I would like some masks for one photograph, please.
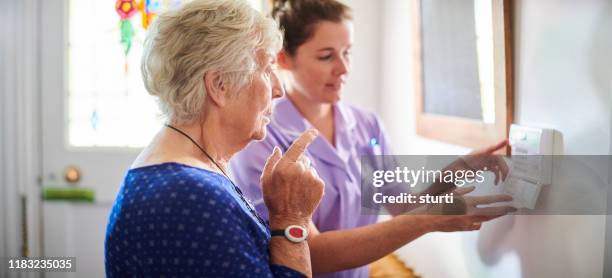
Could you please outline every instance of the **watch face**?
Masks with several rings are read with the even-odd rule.
[[[290,241],[295,242],[301,242],[305,240],[308,236],[308,231],[304,228],[300,226],[294,225],[290,225],[292,226],[288,226],[285,230],[285,235]]]
[[[299,238],[303,237],[303,233],[302,229],[296,228],[292,228],[290,229],[289,230],[289,234],[294,237]]]

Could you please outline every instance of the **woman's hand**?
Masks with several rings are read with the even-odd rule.
[[[507,178],[509,169],[503,158],[499,155],[493,154],[497,151],[507,146],[508,140],[504,140],[491,146],[476,150],[452,163],[448,168],[453,171],[462,170],[470,170],[475,171],[479,170],[488,171],[492,171],[495,175],[495,183],[496,185]]]
[[[324,193],[324,183],[313,168],[310,167],[308,160],[303,153],[310,143],[312,143],[318,134],[316,130],[311,129],[303,133],[288,149],[283,157],[280,150],[277,146],[266,162],[261,178],[264,200],[269,212],[270,224],[271,228],[275,229],[279,228],[283,229],[287,226],[292,224],[307,227],[310,219],[314,210],[318,205]]]
[[[501,194],[497,195],[475,196],[463,196],[476,188],[472,186],[457,189],[453,192],[456,196],[456,203],[450,205],[446,205],[442,209],[442,215],[438,216],[432,216],[431,223],[436,231],[448,232],[461,231],[470,231],[480,229],[482,223],[516,211],[516,208],[506,205],[479,207],[481,205],[490,205],[501,202],[507,202],[512,201],[512,196]]]

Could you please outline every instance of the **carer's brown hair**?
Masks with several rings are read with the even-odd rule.
[[[316,24],[322,21],[340,22],[344,20],[352,20],[351,8],[335,0],[274,0],[273,5],[272,16],[277,22],[284,34],[283,48],[290,56],[294,56],[299,46],[306,42],[313,35],[313,31]]]

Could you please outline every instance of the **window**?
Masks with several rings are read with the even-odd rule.
[[[416,118],[417,134],[422,136],[468,147],[475,148],[498,142],[507,137],[509,126],[512,120],[512,55],[511,0],[470,0],[466,1],[444,0],[415,0],[414,15],[415,21],[413,42],[415,43]]]
[[[141,78],[140,62],[146,30],[143,26],[143,11],[136,11],[129,19],[134,31],[129,52],[125,55],[123,46],[120,42],[121,36],[120,17],[115,8],[115,1],[103,0],[74,0],[69,2],[68,37],[68,59],[67,126],[68,144],[73,147],[144,147],[159,129],[163,120],[154,98],[147,93]],[[141,0],[155,8],[162,10],[175,8],[186,0]],[[263,0],[248,0],[257,10],[263,10]],[[138,5],[140,1],[133,1],[132,4]]]

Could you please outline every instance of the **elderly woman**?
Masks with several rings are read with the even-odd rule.
[[[213,0],[196,0],[177,11],[159,16],[147,37],[142,65],[143,79],[150,94],[158,97],[163,111],[168,119],[167,124],[137,158],[127,173],[111,212],[106,234],[105,249],[105,264],[108,277],[122,276],[139,277],[161,276],[246,277],[294,277],[311,276],[311,269],[306,227],[323,194],[323,182],[303,159],[302,152],[318,134],[313,130],[305,131],[282,156],[278,147],[266,162],[261,179],[265,201],[269,210],[269,223],[262,220],[236,184],[226,175],[229,159],[253,140],[264,139],[271,111],[271,100],[284,95],[275,71],[275,54],[281,48],[282,38],[274,21],[265,18],[243,1]]]

